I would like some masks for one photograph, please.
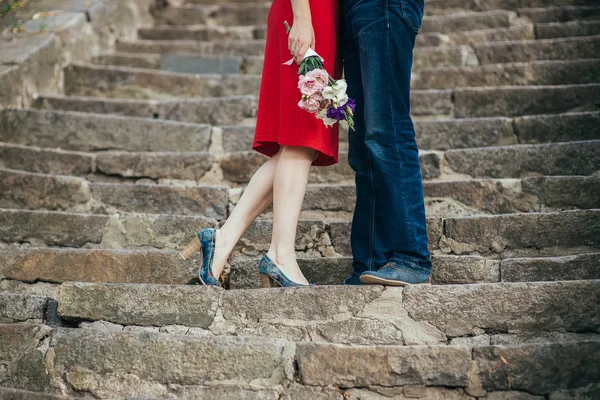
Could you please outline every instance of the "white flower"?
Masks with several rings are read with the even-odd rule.
[[[333,88],[334,87],[328,86],[322,90],[322,96],[327,100],[332,100],[334,99],[336,94]]]
[[[341,79],[337,81],[336,81],[334,85],[334,89],[336,93],[336,94],[343,93],[341,92],[346,93],[347,89],[347,84],[345,80]]]
[[[316,117],[324,122],[325,126],[330,127],[334,125],[338,122],[337,120],[333,119],[327,117],[327,111],[328,110],[324,109],[317,113]]]
[[[334,102],[337,106],[338,107],[345,105],[348,101],[349,99],[346,93],[344,92],[337,96],[336,97],[334,101]]]

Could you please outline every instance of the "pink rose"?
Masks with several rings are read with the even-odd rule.
[[[321,90],[320,86],[315,78],[310,77],[301,75],[299,79],[298,87],[303,95],[309,96]]]
[[[302,100],[298,104],[299,107],[313,114],[321,111],[323,98],[318,93],[312,96],[304,96]]]
[[[329,83],[329,74],[323,69],[316,69],[307,73],[306,76],[315,79],[321,89],[321,90],[326,87]]]

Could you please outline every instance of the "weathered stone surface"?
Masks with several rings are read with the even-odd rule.
[[[0,113],[0,140],[16,144],[46,147],[59,147],[66,150],[89,151],[107,150],[138,151],[206,151],[210,142],[211,130],[210,126],[150,119],[112,116],[83,114],[72,112],[49,111],[25,109],[26,110],[5,110]]]
[[[445,34],[437,32],[419,34],[416,39],[416,47],[419,48],[427,46],[441,46],[466,45],[480,43],[525,40],[534,40],[534,25],[525,24],[505,28],[489,29],[481,29],[449,33]]]
[[[438,347],[423,346],[415,347],[380,346],[357,347],[348,347],[339,345],[303,343],[297,345],[297,358],[301,383],[313,386],[335,385],[344,388],[360,387],[376,385],[387,386],[417,385],[446,386],[465,386],[467,382],[471,357],[469,348],[448,346]]]
[[[224,318],[233,322],[254,321],[270,321],[274,320],[291,321],[323,321],[356,315],[365,305],[379,296],[384,288],[376,286],[357,288],[351,287],[335,286],[333,287],[315,287],[308,290],[299,289],[293,290],[278,289],[274,290],[251,290],[229,291],[224,293],[222,303]]]
[[[600,36],[567,38],[526,41],[491,43],[473,45],[478,59],[481,64],[488,64],[531,61],[540,60],[559,60],[576,59],[597,58],[598,51],[600,50]]]
[[[160,69],[161,65],[161,56],[157,54],[137,54],[115,53],[113,54],[109,54],[98,56],[93,59],[93,64],[119,66],[124,67],[135,68]]]
[[[103,320],[115,323],[129,325],[142,325],[159,326],[176,324],[191,327],[208,328],[213,321],[221,291],[213,287],[195,286],[134,284],[95,284],[79,283],[66,283],[62,285],[60,291],[58,312],[63,318],[91,320]]]
[[[119,67],[99,66],[80,66],[72,65],[65,70],[65,92],[70,95],[96,96],[94,95],[122,98],[151,99],[166,99],[174,97],[207,97],[236,96],[258,93],[260,82],[260,77],[243,75],[236,76],[206,75],[202,76],[198,75],[180,74]]]
[[[523,8],[518,11],[520,15],[534,22],[540,23],[557,22],[563,22],[575,20],[595,19],[600,13],[600,8],[596,6],[586,6],[585,1],[581,1],[579,6],[571,6],[568,4],[561,6],[547,7]],[[529,5],[526,7],[534,7]]]
[[[297,384],[292,384],[291,386],[285,389],[280,399],[283,400],[345,400],[344,394],[341,390],[328,387],[323,388],[317,387],[304,386]]]
[[[516,116],[540,114],[547,114],[576,111],[597,111],[595,106],[600,100],[599,84],[586,84],[584,85],[567,85],[549,86],[484,88],[454,89],[454,113],[457,118],[473,118],[503,116]]]
[[[171,215],[145,214],[132,214],[112,215],[105,228],[101,243],[104,248],[110,248],[114,249],[147,247],[165,249],[180,250],[189,243],[199,230],[217,226],[217,220],[203,217]]]
[[[261,28],[250,26],[199,26],[195,27],[159,26],[158,27],[142,28],[139,31],[140,38],[144,40],[188,40],[205,41],[229,39],[238,39],[242,40],[255,39],[260,33]]]
[[[44,366],[44,356],[45,350],[42,345],[42,341],[52,333],[52,329],[46,325],[26,324],[0,324],[0,362],[3,366],[0,376],[0,385],[43,392],[50,391],[50,378]]]
[[[104,332],[86,329],[57,329],[51,341],[55,351],[55,367],[68,378],[75,378],[77,374],[92,374],[101,379],[112,377],[122,380],[129,374],[137,375],[141,379],[167,384],[197,385],[200,381],[235,380],[241,383],[259,379],[271,379],[276,383],[283,379],[282,363],[283,341],[272,339],[267,340],[232,337],[217,337],[207,338],[145,332]],[[137,396],[146,394],[139,390]]]
[[[457,46],[435,47],[423,47],[414,51],[413,69],[418,71],[423,68],[437,68],[461,66],[478,65],[479,63],[475,54],[470,46],[464,45]]]
[[[19,106],[22,104],[24,95],[23,90],[22,77],[18,66],[0,66],[0,104],[4,106]]]
[[[0,292],[14,293],[21,294],[39,296],[54,299],[54,300],[58,298],[58,292],[61,285],[43,282],[37,282],[33,284],[11,279],[4,279],[0,281]]]
[[[236,124],[244,121],[244,119],[255,117],[257,108],[257,100],[255,96],[230,96],[232,97],[220,98],[190,99],[176,100],[161,102],[158,107],[158,114],[161,118],[198,123],[205,123],[213,125]]]
[[[3,274],[8,278],[31,282],[38,280],[49,282],[97,282],[142,283],[186,284],[196,279],[198,266],[192,261],[183,261],[177,252],[157,251],[95,250],[61,249],[37,249],[4,249],[0,255],[0,264]]]
[[[436,285],[445,284],[453,284],[493,282],[498,282],[500,279],[500,262],[476,256],[437,256],[432,256],[433,271],[432,269],[432,283]]]
[[[571,177],[549,177],[529,178],[522,180],[523,192],[534,194],[538,198],[540,203],[552,208],[574,208],[591,209],[600,208],[600,176],[591,176],[587,177],[577,176]],[[596,164],[596,161],[591,157],[587,160],[592,164]],[[597,163],[600,168],[600,158]],[[591,142],[587,142],[592,147]],[[577,196],[572,195],[577,192]]]
[[[183,54],[163,54],[161,58],[160,69],[166,71],[181,73],[204,74],[236,74],[240,73],[242,64],[242,58],[238,56],[223,56],[205,55]]]
[[[329,233],[331,238],[331,242],[337,253],[344,255],[351,255],[350,236],[350,223],[346,222],[331,222],[329,225],[330,228]],[[442,220],[439,218],[427,218],[429,247],[432,250],[439,248],[438,244],[442,235],[443,227]]]
[[[474,358],[479,366],[483,387],[487,390],[523,390],[532,394],[547,395],[553,391],[562,389],[566,387],[575,388],[597,383],[600,379],[600,342],[595,340],[590,342],[560,343],[541,345],[529,345],[514,347],[493,346],[489,347],[475,348],[473,352]]]
[[[475,177],[513,178],[535,175],[590,175],[600,170],[600,140],[578,142],[531,145],[519,145],[480,149],[472,149],[450,150],[445,153],[445,159],[450,169],[457,173],[465,174]],[[509,164],[505,160],[510,160]]]
[[[550,394],[548,398],[551,400],[581,400],[592,399],[596,398],[600,396],[600,385],[596,384],[592,384],[587,386],[579,388],[573,389],[559,390]]]
[[[489,400],[510,400],[508,399],[515,400],[541,400],[545,397],[537,396],[525,392],[521,392],[509,390],[510,391],[492,392],[488,393],[485,398]]]
[[[38,97],[35,101],[34,106],[41,109],[50,109],[91,113],[123,115],[139,117],[152,118],[157,112],[157,102],[155,101],[128,99],[115,99],[73,96],[64,97],[60,96],[51,96],[46,95]]]
[[[502,10],[494,10],[494,11],[471,13],[466,13],[442,16],[429,16],[424,18],[420,33],[436,32],[441,33],[450,33],[460,31],[470,31],[482,29],[488,29],[506,27],[510,26],[512,21],[516,16],[515,12]]]
[[[215,159],[214,156],[207,152],[179,152],[175,153],[165,152],[146,152],[142,153],[122,152],[104,152],[97,155],[97,170],[105,174],[139,178],[151,178],[158,179],[162,178],[196,180],[200,180],[211,167]]]
[[[450,90],[432,90],[422,91],[414,90],[411,95],[411,113],[415,116],[429,116],[433,115],[440,116],[438,115],[450,116],[453,108],[452,91]]]
[[[516,144],[517,141],[512,129],[510,119],[502,118],[476,119],[450,120],[434,121],[416,121],[415,126],[417,143],[421,149],[426,150],[430,149],[443,150],[458,148],[483,147],[501,145]]]
[[[7,242],[23,242],[42,243],[48,245],[54,245],[80,247],[88,243],[101,243],[104,228],[109,218],[103,215],[90,215],[54,212],[32,211],[0,210],[0,241]]]
[[[234,125],[230,126],[222,126],[223,149],[227,152],[247,151],[251,147],[254,137],[255,129],[254,131],[254,126],[245,126]]]
[[[268,250],[272,236],[272,220],[257,219],[249,228],[242,237],[238,245],[238,249],[244,253],[253,254],[258,254]],[[296,250],[301,251],[316,248],[326,239],[326,222],[322,221],[306,220],[300,220],[298,226],[296,238]]]
[[[235,40],[223,40],[207,41],[185,40],[142,40],[131,42],[122,41],[117,44],[117,51],[127,53],[142,53],[197,54],[202,54],[224,56],[239,56],[260,55],[264,53],[265,45],[265,41],[261,39],[254,39],[242,40],[239,39]],[[239,69],[234,72],[239,72]]]
[[[244,387],[241,385],[216,385],[212,386],[177,386],[174,391],[176,398],[189,400],[198,399],[225,400],[231,399],[248,400],[275,400],[279,399],[279,395],[277,391],[272,389],[259,389],[251,387]]]
[[[524,258],[501,260],[502,281],[509,282],[548,281],[600,279],[600,254],[596,253],[586,254],[549,258]]]
[[[68,209],[74,210],[78,208],[83,209],[91,198],[90,190],[87,182],[83,179],[65,176],[59,176],[36,174],[4,169],[0,169],[0,207],[16,209],[20,208],[33,209],[63,210]]]
[[[18,322],[30,320],[40,320],[40,322],[45,319],[46,306],[48,301],[47,298],[40,296],[12,293],[0,293],[0,321],[5,322]]]
[[[418,385],[389,388],[385,387],[373,387],[369,389],[352,389],[347,392],[349,400],[407,400],[411,399],[442,400],[472,400],[473,398],[464,393],[462,389],[437,388]]]
[[[473,332],[475,328],[500,332],[527,330],[550,331],[563,329],[569,331],[600,331],[600,311],[597,306],[600,299],[600,281],[572,281],[566,282],[523,283],[490,284],[407,287],[404,296],[404,304],[411,317],[418,321],[428,321],[449,336],[453,337],[467,335]]]
[[[571,113],[554,115],[528,116],[517,118],[513,121],[515,132],[519,139],[520,143],[527,144],[533,144],[551,142],[563,142],[581,140],[589,140],[600,139],[600,112],[583,112],[581,113]]]
[[[565,37],[587,36],[598,35],[600,34],[600,23],[597,21],[570,21],[572,22],[560,23],[537,24],[535,27],[535,34],[538,39],[551,39]]]
[[[600,248],[600,213],[594,210],[584,210],[555,213],[521,214],[456,218],[445,219],[445,226],[444,230],[446,243],[451,251],[460,254],[478,251],[483,253],[492,251],[496,253],[520,253],[549,250],[570,248],[571,255],[575,248],[594,249]]]
[[[211,186],[191,187],[185,187],[169,185],[137,185],[92,183],[90,187],[93,198],[108,207],[127,212],[155,213],[189,215],[202,215],[210,218],[221,219],[227,217],[228,193],[227,188]]]
[[[593,60],[561,61],[540,61],[529,63],[524,62],[505,64],[495,64],[479,66],[455,67],[421,69],[413,75],[411,86],[416,89],[450,89],[460,87],[511,86],[528,85],[549,85],[572,84],[585,84],[598,82],[600,74],[598,70],[600,61]]]
[[[0,167],[40,173],[49,173],[61,175],[84,176],[93,172],[94,155],[57,149],[52,150],[26,146],[12,145],[0,143]]]
[[[10,388],[4,388],[0,387],[0,398],[7,400],[64,400],[73,399],[75,398],[36,392],[28,391]]]
[[[170,25],[196,25],[210,22],[217,25],[234,26],[242,26],[264,24],[267,19],[269,8],[269,4],[260,5],[251,3],[247,4],[223,4],[213,7],[204,7],[192,5],[184,5],[173,7],[169,7],[154,14],[155,17],[159,22]]]

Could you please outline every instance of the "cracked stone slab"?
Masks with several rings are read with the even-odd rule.
[[[316,386],[336,385],[345,388],[372,386],[376,385],[383,386],[421,385],[434,386],[466,386],[468,379],[471,361],[470,349],[462,347],[442,346],[425,346],[409,347],[387,346],[370,346],[352,347],[330,344],[301,343],[297,345],[297,354],[300,382],[307,385]]]
[[[0,254],[0,266],[6,278],[30,282],[40,281],[53,282],[103,282],[140,283],[187,284],[197,278],[198,266],[194,260],[185,261],[175,252],[169,251],[91,250],[69,249],[52,249],[35,248],[31,249],[4,249]]]
[[[208,151],[212,127],[208,125],[199,125],[179,122],[127,117],[48,110],[22,109],[18,110],[4,110],[0,112],[0,140],[15,144],[55,148],[59,147],[65,150],[84,151],[114,150],[133,151]]]
[[[7,144],[0,143],[0,167],[12,169],[26,171],[37,173],[51,173],[60,175],[81,176],[85,176],[93,172],[95,157],[93,154],[61,150],[59,149],[48,149],[36,147]]]
[[[55,367],[63,375],[73,374],[77,371],[85,371],[101,378],[109,372],[118,382],[132,374],[143,380],[164,384],[196,385],[200,382],[232,380],[249,383],[255,380],[267,380],[272,379],[274,384],[283,380],[282,362],[284,341],[273,339],[266,340],[250,338],[228,337],[213,337],[207,338],[146,332],[104,332],[87,329],[78,329],[58,328],[53,336],[51,344],[55,353]]]
[[[14,293],[0,292],[0,321],[9,322],[17,322],[31,320],[36,320],[40,321],[44,320],[48,301],[47,297],[20,293]]]
[[[451,337],[471,335],[475,328],[499,332],[538,331],[551,331],[564,330],[572,332],[587,331],[600,332],[600,281],[563,281],[561,282],[516,283],[433,286],[410,286],[405,289],[403,303],[410,316],[417,321],[427,321]]]
[[[556,343],[544,345],[537,344],[511,347],[496,346],[484,347],[477,347],[473,349],[473,356],[480,369],[480,377],[485,390],[523,390],[531,394],[546,395],[566,387],[581,387],[591,384],[597,384],[600,380],[600,341],[572,343]]]
[[[114,284],[92,284],[76,282],[63,284],[60,289],[58,314],[62,317],[70,319],[103,320],[118,324],[162,326],[167,325],[184,325],[188,327],[196,327],[207,328],[212,324],[222,290],[210,287],[173,285],[159,285],[137,284],[124,285]]]
[[[600,253],[591,253],[589,254],[572,255],[568,256],[544,258],[519,258],[503,260],[501,263],[502,277],[502,281],[509,282],[544,281],[577,280],[600,279]]]

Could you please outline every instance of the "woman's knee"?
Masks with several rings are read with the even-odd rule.
[[[297,146],[282,146],[279,152],[281,157],[300,159],[309,161],[312,163],[318,156],[319,152],[309,147]]]

